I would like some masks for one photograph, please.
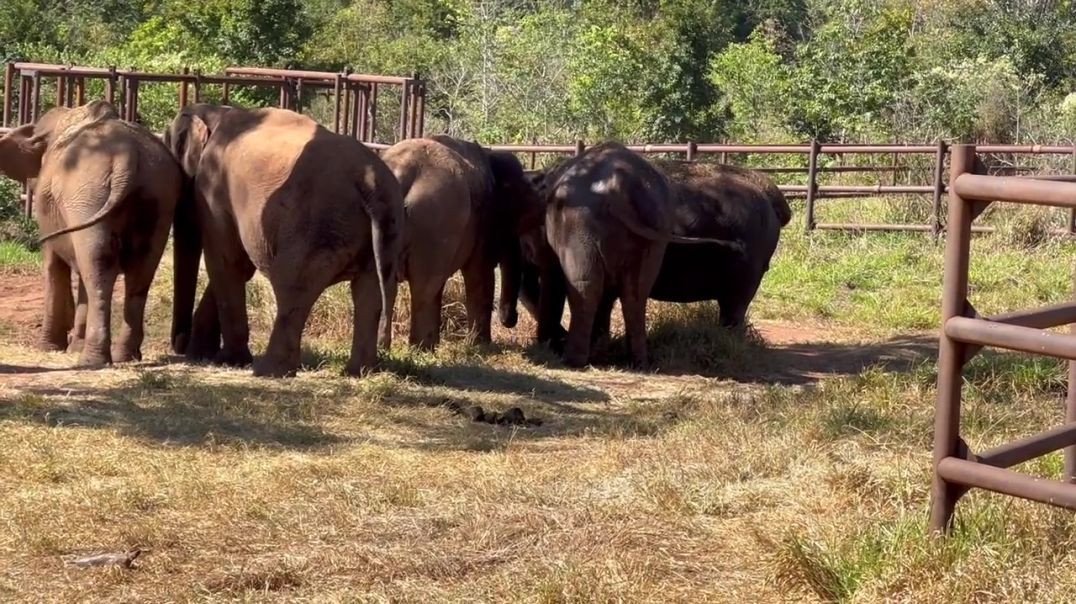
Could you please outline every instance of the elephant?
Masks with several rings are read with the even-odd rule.
[[[547,175],[545,235],[549,248],[543,252],[541,242],[535,247],[548,258],[543,265],[543,274],[557,274],[555,264],[559,264],[571,317],[563,354],[565,363],[575,368],[589,363],[592,339],[618,298],[621,303],[632,361],[637,368],[648,365],[646,338],[646,304],[664,257],[666,246],[671,243],[698,244],[706,243],[742,253],[744,244],[734,239],[686,236],[674,233],[673,188],[662,172],[647,160],[617,142],[606,142],[593,147],[555,168]],[[556,313],[551,309],[555,298],[545,293],[546,281],[539,304],[539,331],[553,332],[544,323]],[[533,232],[522,242],[534,241]]]
[[[675,191],[674,234],[735,239],[744,242],[744,253],[732,252],[723,246],[670,243],[650,296],[654,300],[670,302],[690,302],[717,300],[720,311],[719,323],[725,328],[740,329],[745,327],[746,315],[778,245],[781,229],[791,221],[792,213],[787,201],[775,183],[765,174],[736,166],[667,160],[653,162],[669,176]]]
[[[511,328],[516,324],[515,304],[506,302],[519,296],[512,289],[519,271],[518,236],[538,224],[545,212],[518,159],[513,154],[488,151],[475,143],[441,135],[401,141],[382,153],[381,157],[399,181],[404,196],[405,216],[405,241],[401,258],[400,278],[409,282],[411,298],[410,344],[431,350],[439,343],[442,296],[446,280],[458,270],[462,270],[466,291],[467,322],[471,337],[478,343],[490,343],[495,284],[495,268],[500,264],[502,279],[502,302],[499,311],[501,323]]]
[[[745,328],[746,313],[776,250],[781,230],[792,219],[792,212],[784,196],[772,180],[762,173],[734,166],[669,160],[653,160],[653,164],[668,176],[673,192],[673,234],[698,238],[721,237],[742,242],[742,250],[719,244],[701,244],[697,241],[669,243],[648,299],[670,302],[718,301],[721,314],[719,320],[722,326],[733,329]],[[538,342],[560,346],[567,334],[560,325],[563,312],[563,278],[549,262],[550,247],[540,245],[543,234],[535,230],[522,239],[523,281],[519,300],[538,322]],[[610,316],[606,314],[596,317],[592,343],[608,335]],[[545,171],[532,171],[527,175],[540,193],[547,190],[550,178]]]
[[[0,139],[0,172],[23,182],[35,178],[35,216],[42,233],[46,297],[40,347],[46,350],[81,351],[79,366],[98,366],[141,359],[144,334],[144,312],[149,289],[162,256],[181,194],[182,178],[178,164],[157,137],[139,125],[120,120],[115,108],[105,101],[94,101],[76,108],[57,107],[46,112],[32,124],[20,126]],[[123,327],[116,342],[111,339],[111,305],[116,278],[123,273],[125,288]],[[77,309],[72,294],[72,270],[77,273],[79,283]]]
[[[383,309],[392,309],[396,295],[396,269],[403,231],[403,204],[399,184],[384,162],[358,140],[330,132],[310,118],[286,109],[246,109],[197,103],[181,110],[165,133],[164,140],[181,164],[194,209],[193,230],[182,244],[185,254],[177,269],[178,291],[174,304],[179,321],[173,328],[173,346],[190,358],[237,366],[252,365],[255,376],[293,377],[300,365],[301,335],[313,306],[324,290],[337,282],[349,281],[354,307],[354,333],[347,373],[358,376],[375,366],[378,345],[391,346],[391,321],[379,322]],[[269,279],[278,308],[265,354],[254,363],[250,350],[245,285],[258,270]],[[203,250],[210,283],[192,316],[199,260]]]

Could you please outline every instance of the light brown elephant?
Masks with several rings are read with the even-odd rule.
[[[165,247],[181,189],[182,175],[171,154],[152,133],[137,125],[120,120],[114,108],[107,102],[95,101],[77,108],[55,108],[45,113],[33,124],[25,125],[0,138],[0,172],[23,182],[35,178],[35,217],[43,234],[46,296],[41,347],[48,350],[81,350],[80,365],[91,366],[141,359],[144,312],[148,291]],[[125,278],[124,325],[117,342],[111,342],[111,304],[115,281],[121,272]],[[74,303],[71,288],[72,269],[79,275],[78,309]]]
[[[245,287],[257,269],[270,280],[278,308],[267,350],[253,366],[256,376],[292,376],[299,368],[301,336],[312,307],[323,291],[335,282],[350,281],[354,308],[354,335],[348,373],[359,374],[376,362],[379,320],[383,308],[391,309],[396,297],[396,267],[403,227],[403,205],[399,185],[387,167],[374,153],[354,139],[332,133],[309,118],[291,111],[276,109],[249,110],[200,104],[183,109],[164,137],[189,178],[200,240],[182,242],[189,253],[177,268],[177,280],[182,282],[175,302],[178,321],[173,332],[173,345],[191,357],[235,365],[251,363]],[[195,294],[199,256],[203,245],[209,285],[192,320],[189,313]],[[385,347],[391,343],[391,323],[383,322],[380,340]]]
[[[488,151],[475,143],[444,136],[403,140],[384,152],[382,158],[394,173],[404,193],[406,235],[401,267],[401,278],[409,283],[411,299],[410,344],[427,349],[433,349],[439,341],[443,289],[451,275],[462,269],[465,284],[468,328],[476,342],[490,342],[496,266],[501,263],[503,274],[514,275],[519,272],[517,248],[519,234],[542,221],[544,208],[526,177],[520,162],[511,154]],[[517,319],[513,303],[501,317],[502,323],[513,327]],[[502,281],[502,297],[508,295]]]

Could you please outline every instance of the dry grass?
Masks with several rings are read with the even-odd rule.
[[[385,370],[360,380],[341,376],[349,342],[350,295],[340,286],[324,295],[308,327],[303,373],[289,381],[256,380],[246,372],[182,365],[166,355],[169,291],[166,266],[151,295],[149,349],[144,363],[101,371],[68,371],[74,357],[29,351],[20,332],[0,335],[0,601],[634,602],[1069,602],[1076,596],[1076,536],[1071,513],[975,492],[962,501],[954,537],[943,541],[926,534],[934,377],[932,338],[906,329],[930,322],[938,280],[931,267],[937,250],[913,240],[809,237],[792,230],[761,298],[756,319],[788,316],[797,323],[760,320],[747,341],[718,331],[713,305],[651,307],[651,350],[660,372],[622,372],[623,343],[615,338],[598,367],[580,372],[564,370],[548,352],[526,346],[527,322],[517,332],[495,331],[496,344],[478,349],[464,343],[460,284],[449,287],[445,345],[434,355],[398,347],[383,358]],[[1006,355],[982,355],[969,372],[965,432],[976,451],[1060,421],[1066,379],[1060,363]],[[1068,270],[1028,274],[1039,289],[1019,285],[1021,267],[1043,267],[1069,244],[1046,242],[1018,262],[1007,251],[986,255],[978,271],[976,296],[997,307],[1058,296]],[[450,404],[478,404],[497,411],[519,406],[543,424],[526,428],[473,423],[449,410]],[[78,569],[63,564],[71,555],[145,548],[136,570]],[[260,277],[248,289],[256,350],[263,345],[273,313],[272,296]],[[845,271],[842,282],[871,295],[822,301],[830,276]],[[1055,454],[1022,468],[1038,476],[1057,477],[1061,461]],[[406,287],[397,314],[398,343],[406,340]],[[852,308],[851,318],[809,312],[816,308]]]

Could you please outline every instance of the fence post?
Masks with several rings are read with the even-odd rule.
[[[930,520],[930,529],[942,533],[949,529],[956,502],[965,490],[961,485],[949,483],[938,474],[938,464],[947,457],[961,456],[959,431],[961,400],[966,345],[946,335],[942,328],[939,352],[933,459],[933,471]],[[953,184],[960,175],[975,171],[976,155],[974,145],[959,145],[954,147],[951,157],[947,234],[944,258],[941,319],[942,327],[949,319],[967,314],[968,274],[970,249],[972,210],[969,203],[957,195]]]
[[[342,74],[337,73],[334,82],[334,132],[338,134],[341,132],[342,98]]]
[[[1069,424],[1076,422],[1076,361],[1069,361],[1065,422]],[[1064,466],[1062,480],[1071,483],[1076,483],[1076,446],[1068,446],[1063,451]],[[1076,323],[1070,326],[1070,334],[1076,334]],[[1074,287],[1073,294],[1076,297],[1076,273],[1073,280]],[[1070,212],[1070,234],[1072,231],[1072,216]],[[1073,158],[1076,159],[1076,151]]]
[[[946,155],[948,151],[948,144],[944,141],[939,139],[935,159],[935,169],[933,186],[932,227],[933,236],[937,238],[940,234],[942,230],[942,197],[944,186],[944,164]]]
[[[5,66],[2,124],[5,127],[11,127],[11,122],[13,91],[15,70],[13,62],[7,62]]]
[[[178,101],[180,110],[187,106],[189,98],[189,88],[187,79],[185,77],[180,80],[179,87],[179,97]],[[189,76],[190,71],[189,66],[184,66],[181,71],[181,75],[185,76]]]
[[[693,141],[688,141],[687,145],[686,156],[686,160],[690,162],[695,161],[697,150],[697,144]]]
[[[76,92],[77,106],[81,106],[85,104],[85,78],[81,76],[76,78]]]
[[[815,215],[815,202],[817,190],[817,164],[820,145],[817,140],[812,139],[810,149],[808,171],[808,179],[806,197],[805,227],[807,231],[811,231],[815,229],[816,224]]]
[[[201,94],[201,72],[199,68],[194,71],[193,97],[194,103],[200,103],[202,99]]]
[[[1069,210],[1068,227],[1069,235],[1076,234],[1076,208],[1074,208]],[[1076,176],[1076,145],[1074,145],[1072,153],[1072,174]]]
[[[581,155],[585,152],[586,148],[585,143],[581,140],[577,140],[576,144],[576,148],[575,155],[577,156]]]
[[[56,107],[63,107],[68,106],[67,99],[67,79],[63,74],[56,77]]]
[[[41,77],[39,72],[35,71],[32,77],[32,101],[30,107],[30,118],[27,122],[35,122],[40,113],[41,87]]]
[[[109,104],[115,105],[116,103],[115,95],[116,91],[117,75],[115,66],[109,66],[109,74],[106,80],[106,88],[105,95]]]

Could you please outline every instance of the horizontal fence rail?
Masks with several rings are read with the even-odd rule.
[[[983,175],[984,167],[973,145],[960,145],[953,148],[943,283],[940,346],[939,350],[930,526],[938,532],[950,529],[956,505],[969,488],[977,488],[1076,510],[1076,374],[1076,301],[989,317],[980,317],[969,299],[970,238],[974,220],[994,202],[1076,208],[1076,183]],[[990,347],[1069,360],[1069,380],[1064,425],[974,455],[960,434],[962,393],[966,363],[985,347]],[[1048,480],[1019,473],[1007,468],[1064,449],[1063,481]],[[1069,325],[1069,334],[1048,330]]]
[[[950,161],[949,146],[943,142],[928,144],[842,144],[817,142],[785,144],[687,143],[631,144],[628,148],[647,155],[678,155],[689,161],[715,159],[721,163],[743,163],[733,156],[794,158],[803,165],[751,167],[759,172],[781,176],[779,187],[788,197],[804,199],[804,225],[807,230],[849,230],[865,232],[924,232],[937,236],[945,229],[943,200],[947,190],[947,167]],[[316,93],[331,100],[331,117],[325,127],[357,138],[376,151],[392,145],[375,139],[386,102],[385,89],[392,88],[399,94],[399,121],[394,125],[396,141],[425,135],[426,85],[420,78],[355,73],[234,66],[226,68],[223,74],[204,74],[184,68],[181,73],[150,73],[112,67],[72,66],[30,62],[8,62],[5,70],[2,126],[32,122],[46,104],[73,106],[86,102],[88,80],[104,82],[104,98],[115,104],[125,119],[139,121],[139,94],[144,86],[172,84],[177,87],[177,107],[204,100],[207,86],[219,89],[221,102],[228,103],[231,94],[242,86],[276,90],[278,106],[301,111],[305,99]],[[927,196],[931,202],[928,222],[919,224],[819,222],[816,208],[821,200],[869,197]],[[992,172],[1023,175],[1042,180],[1076,179],[1076,145],[1008,145],[991,144],[977,146],[978,152],[1015,158],[1047,155],[1072,156],[1070,174],[1026,174],[1034,169],[1017,165],[996,167]],[[567,155],[583,153],[588,147],[584,141],[567,144],[493,144],[488,148],[530,157],[530,168],[535,169],[538,155]],[[864,155],[890,157],[892,165],[825,165]],[[870,184],[833,184],[823,181],[846,174],[869,180],[875,174],[878,181]],[[1076,209],[1069,209],[1066,233],[1076,234]],[[44,99],[44,80],[55,81],[53,94]],[[972,233],[992,232],[993,227],[974,225]],[[914,182],[914,174],[928,172],[927,182]],[[803,175],[802,183],[783,182],[798,175]],[[900,164],[897,158],[908,158],[914,165]],[[29,213],[33,197],[29,195],[26,209]],[[898,175],[913,182],[898,182]]]

